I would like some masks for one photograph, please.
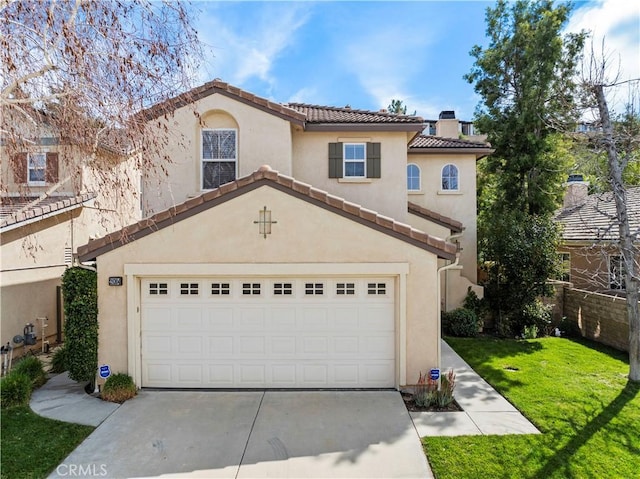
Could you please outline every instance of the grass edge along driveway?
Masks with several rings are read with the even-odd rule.
[[[625,353],[588,341],[553,337],[522,341],[487,338],[445,338],[455,351],[477,372],[522,412],[543,434],[537,435],[436,437],[422,438],[423,445],[436,478],[599,478],[640,478],[640,386],[627,383],[628,357]]]
[[[1,442],[0,453],[1,475],[2,479],[37,479],[47,477],[95,428],[91,426],[67,423],[43,417],[36,414],[26,405],[7,409],[1,409]]]

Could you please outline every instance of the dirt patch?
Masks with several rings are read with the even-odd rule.
[[[436,407],[432,406],[427,408],[417,406],[414,401],[413,394],[407,393],[401,393],[403,399],[406,407],[408,411],[415,412],[459,412],[464,410],[456,403],[455,398],[447,407],[441,408]]]

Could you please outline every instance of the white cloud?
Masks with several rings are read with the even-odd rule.
[[[431,33],[423,26],[412,31],[407,25],[387,24],[384,29],[371,28],[369,34],[358,36],[347,40],[341,55],[341,65],[355,77],[369,95],[374,98],[376,104],[381,108],[386,108],[389,104],[391,99],[401,99],[406,105],[409,96],[407,92],[414,80],[413,76],[419,69],[418,63],[424,62],[429,46],[432,42]],[[421,52],[421,58],[417,57],[416,52]],[[417,108],[410,104],[409,108]]]
[[[270,3],[257,4],[249,16],[246,8],[238,10],[242,14],[235,16],[228,11],[219,12],[228,8],[234,8],[233,4],[204,3],[199,6],[204,9],[204,15],[199,18],[199,29],[201,41],[210,46],[213,55],[202,67],[201,74],[206,80],[217,76],[233,84],[240,85],[254,77],[271,85],[276,81],[271,72],[273,64],[284,51],[293,44],[296,33],[309,19],[310,9],[305,4],[287,3]]]
[[[569,32],[590,31],[590,38],[586,41],[585,58],[590,57],[592,48],[597,58],[607,57],[610,68],[608,77],[612,79],[617,76],[619,80],[640,79],[640,2],[624,0],[600,0],[584,4],[575,11],[566,29]],[[609,100],[614,109],[619,111],[628,99],[628,84],[610,92]]]

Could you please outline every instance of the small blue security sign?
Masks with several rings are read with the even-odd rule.
[[[111,374],[110,366],[108,365],[101,365],[99,368],[99,372],[100,378],[104,379],[108,378]]]
[[[439,379],[440,377],[440,369],[436,368],[432,368],[434,369],[430,369],[430,379],[435,381]]]

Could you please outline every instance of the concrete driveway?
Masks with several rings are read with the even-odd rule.
[[[433,477],[424,454],[416,431],[399,393],[391,391],[296,391],[206,392],[142,391],[136,398],[125,403],[106,419],[49,477],[85,477],[132,478],[149,477],[212,478],[254,478],[263,477],[292,478],[365,477],[370,478]]]

